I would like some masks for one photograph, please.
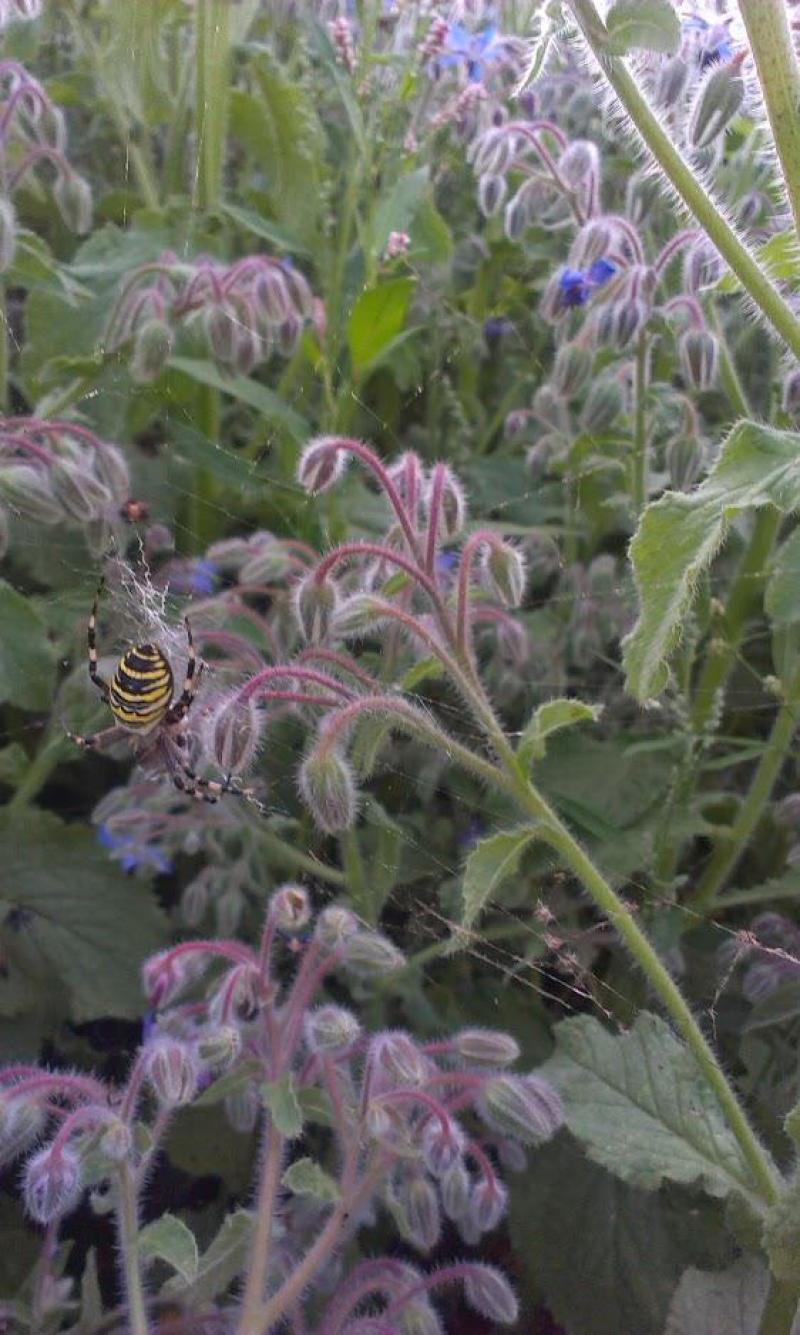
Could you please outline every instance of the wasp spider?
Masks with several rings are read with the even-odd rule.
[[[99,675],[96,642],[96,624],[99,602],[104,586],[104,578],[96,591],[87,630],[89,675],[116,720],[114,725],[98,733],[86,736],[69,733],[70,738],[83,749],[97,749],[125,739],[129,741],[139,762],[145,765],[161,765],[178,789],[200,800],[215,803],[224,792],[250,798],[251,792],[234,786],[230,776],[220,782],[199,777],[187,762],[188,741],[184,722],[194,701],[202,672],[202,663],[198,669],[189,619],[184,619],[188,651],[186,671],[181,696],[173,702],[175,684],[170,662],[158,645],[146,643],[133,646],[120,658],[110,684]]]

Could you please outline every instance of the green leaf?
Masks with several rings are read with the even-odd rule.
[[[194,1280],[198,1272],[199,1256],[196,1240],[193,1233],[181,1219],[171,1214],[167,1213],[148,1224],[140,1231],[138,1241],[140,1259],[145,1262],[154,1259],[164,1261],[188,1283]]]
[[[337,1183],[318,1163],[307,1157],[295,1161],[285,1172],[282,1179],[283,1185],[295,1194],[303,1196],[309,1196],[326,1204],[333,1204],[339,1201],[341,1194]]]
[[[81,1297],[79,1326],[81,1330],[91,1330],[101,1323],[103,1312],[103,1304],[98,1275],[96,1250],[92,1248],[88,1253],[81,1280]]]
[[[383,253],[392,231],[409,233],[414,218],[424,198],[429,191],[429,172],[427,167],[421,167],[399,177],[378,204],[372,229],[371,254],[376,258]]]
[[[800,528],[797,528],[781,545],[774,556],[771,575],[766,587],[764,605],[773,627],[793,625],[800,621]]]
[[[326,1092],[316,1086],[309,1086],[297,1091],[297,1098],[304,1120],[328,1127],[336,1125],[331,1102]]]
[[[180,11],[179,0],[138,0],[135,4],[125,5],[116,10],[108,27],[109,40],[105,47],[98,49],[99,60],[107,86],[131,118],[140,123],[150,126],[165,124],[172,114],[173,106],[169,91],[171,69],[163,34],[171,14]]]
[[[409,669],[404,676],[401,683],[401,689],[405,692],[411,692],[424,681],[443,677],[444,670],[441,660],[436,657],[432,656],[420,660]]]
[[[6,945],[21,972],[28,975],[32,1000],[45,979],[59,982],[67,993],[69,1018],[81,1022],[101,1016],[137,1018],[144,1007],[139,973],[144,959],[162,947],[166,939],[166,922],[143,881],[129,878],[108,857],[88,830],[73,824],[65,825],[50,813],[29,808],[17,818],[8,810],[0,814],[0,855],[6,898],[12,906],[15,926],[2,929]],[[0,978],[0,1008],[7,980]]]
[[[210,386],[256,409],[266,420],[286,429],[297,442],[304,442],[312,432],[308,423],[269,388],[250,378],[236,375],[227,375],[218,370],[214,363],[200,359],[175,357],[170,359],[170,368],[183,373],[199,383]]]
[[[461,925],[466,928],[470,928],[487,903],[502,883],[517,872],[522,853],[536,836],[531,828],[500,832],[479,842],[470,854],[465,865],[462,887],[463,911]]]
[[[701,1186],[713,1197],[738,1192],[760,1208],[759,1190],[714,1094],[702,1076],[692,1054],[660,1017],[643,1011],[627,1033],[615,1036],[592,1017],[582,1016],[562,1022],[556,1027],[557,1053],[541,1070],[557,1086],[565,1102],[567,1128],[582,1142],[590,1158],[634,1186],[655,1191],[664,1180]]]
[[[543,758],[546,753],[547,738],[555,732],[581,722],[596,722],[602,711],[602,707],[589,705],[577,700],[560,698],[545,702],[536,709],[531,720],[523,732],[517,750],[520,760],[526,767],[534,759]]]
[[[4,580],[0,580],[0,693],[0,702],[7,702],[26,710],[45,711],[52,706],[55,687],[55,657],[53,649],[47,638],[45,623],[27,599]]]
[[[352,310],[348,324],[348,342],[354,373],[358,378],[384,352],[389,344],[404,330],[414,282],[411,278],[403,277],[388,280],[361,293]]]
[[[278,1080],[263,1083],[261,1090],[263,1100],[271,1114],[274,1125],[281,1134],[289,1138],[295,1138],[300,1135],[303,1125],[303,1115],[296,1094],[293,1077],[288,1073]]]
[[[176,1275],[163,1286],[161,1293],[168,1297],[179,1297],[194,1309],[211,1302],[220,1295],[224,1293],[245,1268],[253,1229],[253,1218],[251,1212],[240,1209],[226,1217],[219,1231],[199,1261],[196,1275],[189,1285],[182,1277]]]
[[[210,1085],[197,1097],[193,1101],[193,1107],[210,1106],[220,1102],[230,1095],[243,1092],[261,1072],[263,1066],[255,1059],[241,1062],[234,1070],[227,1072],[221,1076]]]
[[[226,203],[221,203],[218,210],[243,229],[269,242],[279,249],[300,254],[308,254],[307,249],[290,233],[272,221],[263,217],[254,210]]]
[[[800,437],[796,433],[780,431],[749,421],[738,422],[724,443],[718,462],[704,482],[691,493],[669,493],[646,509],[630,550],[640,603],[639,619],[623,645],[628,689],[642,702],[660,693],[668,681],[667,661],[678,641],[699,578],[721,546],[733,518],[743,510],[758,509],[771,504],[786,513],[800,507]]]
[[[27,754],[24,749],[19,743],[13,742],[4,747],[0,748],[0,783],[13,787],[17,786],[28,769],[29,765]]]
[[[676,1289],[669,1310],[663,1335],[747,1335],[758,1335],[769,1286],[769,1272],[763,1261],[753,1256],[744,1255],[725,1271],[711,1272],[690,1268],[685,1271]]]
[[[680,20],[670,0],[615,0],[606,17],[606,26],[609,38],[607,49],[610,54],[623,56],[632,50],[643,50],[665,54],[674,54],[679,47],[681,36]]]

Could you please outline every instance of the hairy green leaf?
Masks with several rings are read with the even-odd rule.
[[[402,277],[387,280],[361,293],[352,310],[348,324],[348,341],[354,374],[359,376],[385,352],[389,346],[404,330],[414,283],[412,278]]]
[[[555,699],[546,702],[538,707],[523,732],[517,749],[520,761],[527,766],[532,760],[542,758],[546,753],[547,738],[552,734],[577,723],[598,720],[603,707],[589,705],[577,700],[569,699]]]
[[[45,623],[27,599],[4,580],[0,580],[0,684],[0,702],[8,702],[23,709],[44,711],[51,706],[55,687],[55,658],[53,649],[47,638]]]
[[[629,1032],[616,1036],[592,1017],[582,1016],[562,1022],[556,1029],[557,1051],[542,1072],[557,1085],[564,1099],[567,1125],[594,1160],[634,1186],[653,1190],[665,1180],[701,1184],[710,1195],[724,1196],[737,1191],[758,1205],[758,1187],[715,1098],[691,1054],[660,1017],[643,1011]]]
[[[463,909],[461,925],[466,928],[471,927],[480,913],[502,883],[517,872],[522,854],[535,837],[534,831],[530,827],[498,833],[482,840],[474,848],[467,860],[464,872],[462,890]]]
[[[173,357],[169,364],[171,368],[190,376],[193,380],[219,390],[257,410],[266,421],[285,428],[297,442],[304,442],[310,434],[311,429],[305,419],[287,404],[275,392],[250,377],[223,374],[211,361],[180,357]]]
[[[179,1274],[173,1277],[162,1287],[162,1293],[169,1297],[180,1297],[189,1307],[198,1308],[223,1294],[244,1269],[247,1259],[253,1227],[253,1218],[251,1212],[239,1209],[225,1218],[217,1234],[199,1261],[196,1275],[189,1285]]]
[[[609,40],[607,50],[614,55],[624,55],[633,50],[643,50],[665,54],[674,54],[680,45],[681,31],[679,18],[670,0],[615,0],[605,17]]]
[[[197,1275],[199,1263],[197,1243],[193,1233],[181,1219],[168,1212],[146,1225],[140,1232],[138,1240],[139,1254],[142,1261],[157,1259],[165,1262],[187,1282],[191,1282]]]
[[[308,1196],[328,1204],[336,1203],[340,1198],[339,1188],[335,1180],[312,1159],[305,1157],[293,1162],[283,1175],[282,1182],[287,1189],[298,1195]]]
[[[669,493],[646,509],[630,550],[640,602],[639,620],[623,645],[628,688],[640,701],[659,695],[668,681],[668,658],[677,643],[699,578],[724,541],[731,520],[742,511],[773,505],[785,513],[800,507],[800,436],[745,420],[736,425],[725,442],[716,465],[704,482],[691,493]]]
[[[301,1133],[303,1125],[303,1115],[296,1094],[293,1077],[288,1073],[278,1080],[263,1083],[261,1089],[262,1098],[272,1117],[274,1125],[283,1136],[294,1139]]]
[[[752,1256],[743,1256],[727,1269],[717,1273],[691,1268],[685,1271],[675,1291],[668,1313],[664,1335],[724,1335],[758,1335],[769,1284],[769,1272],[762,1261]]]

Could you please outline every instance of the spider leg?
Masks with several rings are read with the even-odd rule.
[[[105,576],[102,576],[96,591],[87,629],[89,674],[92,682],[100,691],[105,704],[109,702],[109,684],[98,674],[97,663],[98,659],[96,645],[96,623],[99,603],[105,584]]]
[[[105,746],[129,737],[128,730],[119,725],[114,725],[97,733],[86,736],[67,731],[67,736],[78,746],[82,749],[99,749]]]
[[[180,721],[188,712],[194,700],[202,674],[203,668],[202,662],[197,668],[197,658],[189,620],[187,616],[184,621],[187,638],[188,650],[186,673],[182,693],[176,703],[172,705],[165,717],[168,723],[175,723]]]

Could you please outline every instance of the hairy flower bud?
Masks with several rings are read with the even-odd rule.
[[[234,1065],[241,1052],[242,1046],[241,1034],[237,1028],[232,1025],[209,1026],[199,1035],[197,1048],[201,1063],[216,1073],[224,1072]]]
[[[145,1066],[146,1076],[160,1102],[169,1107],[183,1106],[191,1101],[197,1091],[198,1067],[196,1055],[188,1045],[167,1036],[153,1040],[145,1056]]]
[[[375,932],[359,932],[346,942],[344,964],[348,971],[363,980],[376,980],[403,967],[405,963],[405,957],[387,938]]]
[[[505,176],[495,175],[486,175],[481,177],[479,183],[478,200],[481,211],[487,218],[493,216],[502,208],[507,192],[507,182]]]
[[[345,1008],[334,1005],[325,1005],[307,1013],[304,1019],[304,1029],[305,1041],[310,1051],[316,1055],[335,1057],[343,1056],[353,1048],[361,1033],[361,1027],[355,1016]]]
[[[688,126],[689,143],[696,149],[706,147],[722,134],[741,108],[745,93],[745,84],[740,72],[740,60],[736,58],[725,63],[717,62],[713,64],[699,89],[691,114]]]
[[[343,906],[335,904],[323,910],[317,918],[314,936],[324,951],[336,951],[343,947],[349,939],[360,931],[360,926],[355,914]]]
[[[11,464],[0,468],[0,497],[11,511],[23,518],[42,524],[54,524],[63,519],[63,512],[53,494],[47,474],[42,470],[26,464]]]
[[[453,1047],[458,1056],[467,1061],[494,1066],[510,1065],[520,1057],[520,1049],[516,1040],[510,1035],[503,1032],[486,1029],[470,1028],[456,1033],[452,1040]]]
[[[10,531],[8,511],[0,505],[0,561],[4,558],[8,551],[10,539]]]
[[[723,263],[719,254],[712,244],[704,238],[688,248],[684,256],[683,271],[683,286],[688,295],[699,295],[717,284],[723,272]]]
[[[519,607],[523,601],[526,579],[524,559],[519,549],[506,542],[497,542],[487,546],[483,554],[483,566],[485,577],[494,594],[503,605],[514,608]]]
[[[115,1163],[120,1163],[130,1158],[134,1145],[131,1129],[127,1122],[114,1115],[105,1125],[99,1140],[98,1149],[103,1156]]]
[[[696,390],[705,391],[712,387],[716,381],[719,364],[719,342],[712,332],[704,328],[689,328],[684,331],[679,340],[678,348],[681,370],[687,384]]]
[[[208,721],[208,749],[219,768],[226,775],[242,774],[248,770],[252,764],[260,743],[264,725],[264,710],[260,709],[252,696],[246,697],[237,692],[221,702]]]
[[[203,323],[204,335],[213,358],[225,367],[233,366],[235,358],[240,318],[235,308],[228,302],[221,302],[206,308],[203,314]]]
[[[308,893],[302,886],[287,884],[275,891],[269,902],[269,914],[280,931],[290,933],[302,931],[311,920],[311,908]]]
[[[298,779],[301,795],[318,826],[326,833],[336,833],[352,827],[355,822],[357,811],[357,792],[351,767],[340,749],[334,746],[316,747],[309,753],[300,768]]]
[[[14,1096],[13,1090],[7,1090],[0,1093],[0,1167],[10,1163],[28,1148],[39,1136],[46,1122],[46,1115],[40,1103],[34,1098],[23,1095]]]
[[[108,489],[116,505],[121,506],[130,498],[131,484],[130,474],[125,456],[121,448],[104,441],[101,448],[95,451],[93,462],[96,475]]]
[[[662,190],[662,184],[657,174],[646,168],[631,174],[626,189],[626,213],[633,225],[641,226],[648,218]]]
[[[587,269],[593,262],[606,256],[613,247],[615,240],[615,230],[611,223],[602,217],[591,219],[583,225],[574,238],[569,253],[569,263],[579,269]]]
[[[587,394],[580,420],[580,424],[585,431],[597,434],[608,430],[617,420],[624,407],[624,398],[622,390],[618,382],[610,377],[601,377],[592,384]]]
[[[512,1136],[527,1145],[538,1145],[551,1138],[563,1123],[564,1113],[560,1096],[554,1087],[542,1077],[501,1075],[487,1081],[477,1101],[477,1110],[487,1126],[500,1134]]]
[[[568,447],[568,440],[555,432],[549,432],[539,438],[536,442],[526,453],[525,460],[526,468],[534,480],[538,480],[546,475],[552,462],[565,454]]]
[[[456,1164],[461,1163],[466,1144],[466,1138],[458,1122],[449,1116],[445,1122],[435,1116],[431,1116],[423,1130],[421,1144],[423,1161],[428,1171],[436,1178],[441,1178],[451,1171]]]
[[[405,1305],[399,1317],[401,1335],[445,1335],[445,1329],[439,1317],[427,1299],[423,1297],[417,1297]]]
[[[649,317],[649,307],[640,297],[628,297],[605,304],[599,313],[595,327],[596,336],[599,344],[608,346],[623,352],[643,328]]]
[[[441,1231],[441,1212],[436,1189],[428,1179],[420,1174],[415,1174],[402,1183],[398,1196],[402,1211],[399,1221],[400,1229],[407,1241],[419,1251],[426,1252],[431,1251],[438,1241]]]
[[[381,600],[368,593],[357,593],[341,601],[337,608],[330,627],[333,637],[344,639],[356,639],[364,637],[375,631],[387,621],[386,609]]]
[[[169,324],[161,317],[153,316],[143,322],[137,329],[129,368],[132,379],[137,383],[144,384],[155,380],[165,369],[174,348],[174,334]]]
[[[463,1218],[469,1209],[471,1190],[471,1179],[463,1161],[458,1159],[451,1166],[441,1177],[439,1183],[440,1193],[444,1212],[449,1219],[456,1220]]]
[[[496,1228],[506,1211],[508,1203],[508,1192],[504,1185],[496,1178],[481,1177],[472,1189],[466,1217],[478,1233],[486,1233]]]
[[[33,1156],[26,1165],[23,1186],[25,1207],[29,1215],[38,1223],[46,1225],[70,1212],[77,1206],[83,1191],[83,1173],[80,1159],[68,1145],[58,1151],[48,1144]]]
[[[663,61],[658,72],[655,87],[655,100],[661,106],[668,109],[676,106],[682,97],[687,84],[689,73],[689,65],[679,56],[675,56]]]
[[[334,580],[326,577],[320,581],[313,571],[296,585],[294,595],[294,608],[298,624],[305,639],[310,645],[324,643],[328,636],[334,616],[338,608],[338,588]]]
[[[800,368],[790,372],[786,377],[783,383],[782,400],[782,407],[785,412],[796,419],[800,418]]]
[[[111,494],[105,487],[89,470],[87,466],[62,457],[56,460],[50,470],[50,481],[54,496],[69,516],[80,523],[87,523],[103,514],[112,504]]]
[[[704,465],[704,452],[701,443],[696,435],[681,432],[670,440],[665,449],[665,461],[671,485],[675,490],[689,491],[701,476]]]
[[[544,384],[537,390],[532,403],[532,413],[544,426],[564,434],[569,428],[569,417],[565,400],[556,390],[554,385]]]
[[[464,1291],[468,1302],[473,1309],[490,1320],[506,1325],[512,1325],[517,1321],[519,1308],[516,1298],[509,1284],[500,1271],[490,1266],[476,1263],[470,1266],[470,1273],[464,1281]]]
[[[467,508],[464,488],[450,468],[445,465],[438,465],[427,481],[423,499],[426,512],[430,513],[434,479],[437,470],[441,480],[440,503],[440,536],[446,539],[456,536],[463,528],[467,517]]]
[[[432,1065],[409,1034],[402,1031],[390,1031],[375,1036],[370,1043],[368,1060],[370,1065],[372,1081],[371,1086],[373,1092],[384,1092],[398,1088],[421,1088],[429,1079]]]
[[[558,394],[568,399],[574,397],[584,388],[590,377],[594,361],[593,352],[587,347],[574,342],[563,344],[557,352],[551,377],[553,386]]]
[[[575,187],[581,185],[592,173],[597,174],[599,169],[598,151],[595,145],[587,140],[573,140],[559,157],[558,164],[559,173],[569,186]]]
[[[331,436],[323,436],[311,440],[305,447],[301,455],[297,472],[298,483],[312,495],[328,490],[338,482],[344,473],[348,456],[344,450],[335,448],[340,438]]]
[[[53,196],[64,222],[69,229],[79,235],[83,235],[90,231],[92,225],[93,205],[91,188],[88,182],[76,172],[69,170],[58,176],[53,187]]]
[[[8,197],[0,197],[0,272],[6,272],[13,264],[17,247],[17,219],[13,204]]]
[[[267,321],[276,326],[292,312],[293,306],[284,274],[277,265],[266,263],[260,273],[255,283],[254,292],[257,302]]]

